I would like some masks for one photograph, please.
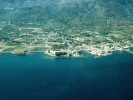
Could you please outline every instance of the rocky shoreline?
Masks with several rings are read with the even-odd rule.
[[[6,53],[10,53],[15,55],[24,56],[28,54],[30,52],[43,52],[43,53],[55,58],[69,58],[73,57],[75,58],[80,57],[78,58],[83,57],[84,54],[91,54],[95,56],[96,58],[99,57],[111,55],[113,52],[118,51],[123,51],[121,52],[125,51],[129,53],[133,54],[133,52],[129,49],[131,48],[133,47],[128,47],[115,50],[107,51],[102,51],[101,49],[97,49],[97,50],[98,51],[94,50],[89,51],[91,50],[86,51],[88,50],[84,51],[86,50],[80,50],[80,49],[76,51],[75,49],[75,51],[63,50],[53,51],[55,50],[40,50],[38,51],[34,48],[38,48],[34,46],[35,47],[26,47],[14,49],[16,48],[12,46],[3,46],[5,47],[4,49],[0,49],[0,54]],[[0,48],[2,48],[1,46]]]

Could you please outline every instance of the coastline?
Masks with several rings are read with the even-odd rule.
[[[80,54],[81,53],[76,52],[76,53],[72,55],[72,52],[69,51],[69,53],[66,49],[66,51],[65,50],[61,51],[63,50],[59,51],[53,51],[54,53],[52,54],[47,51],[49,50],[36,50],[34,49],[38,47],[34,46],[35,47],[29,47],[14,49],[12,48],[15,48],[15,46],[6,46],[6,49],[9,49],[9,51],[6,50],[5,52],[3,49],[3,52],[0,48],[0,54],[7,54],[7,53],[20,56],[24,56],[29,54],[30,53],[41,53],[45,54],[49,56],[48,58],[43,58],[45,59],[49,59],[53,58],[51,59],[62,58],[85,58],[86,53],[87,54],[90,54],[94,56],[96,58],[100,58],[100,57],[112,55],[112,53],[117,52],[126,52],[132,54],[133,54],[133,47],[129,47],[125,49],[115,50],[110,51],[112,52],[102,53],[101,54],[94,51],[90,52],[84,52]],[[55,55],[57,53],[55,52],[59,52],[62,53],[67,52],[67,55],[63,55],[59,56]],[[14,50],[10,51],[10,49],[12,49]]]
[[[0,60],[1,86],[1,90],[2,94],[0,95],[4,97],[3,99],[6,99],[6,97],[12,98],[12,94],[14,95],[14,99],[18,100],[17,96],[21,100],[25,99],[27,97],[31,98],[34,96],[38,97],[34,100],[37,100],[43,96],[43,100],[47,98],[47,94],[51,99],[51,96],[56,97],[62,96],[62,92],[64,94],[62,98],[65,100],[66,97],[72,94],[73,95],[78,94],[75,96],[81,97],[81,100],[83,96],[89,97],[93,94],[96,99],[100,99],[101,95],[105,96],[105,95],[110,98],[109,100],[113,99],[119,95],[115,94],[117,89],[117,93],[121,93],[121,94],[124,99],[123,92],[120,91],[124,89],[124,94],[128,93],[129,89],[132,91],[132,86],[133,66],[132,68],[133,63],[132,61],[133,55],[129,54],[126,52],[116,52],[111,55],[108,56],[95,59],[94,55],[88,54],[86,54],[86,58],[55,59],[48,59],[44,60],[43,58],[48,56],[46,54],[40,53],[33,52],[29,53],[25,56],[18,56],[10,54],[4,54],[0,55]],[[104,92],[102,92],[99,96],[99,89]],[[46,93],[49,92],[49,95]],[[109,93],[109,95],[105,94]],[[87,94],[90,93],[90,95]],[[102,98],[105,99],[105,97]],[[6,92],[9,91],[8,93]],[[80,90],[80,95],[79,93]]]

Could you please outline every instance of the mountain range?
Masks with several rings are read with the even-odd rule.
[[[55,23],[59,23],[62,25],[66,25],[70,27],[74,27],[83,29],[82,25],[83,26],[85,26],[87,28],[101,27],[104,28],[115,26],[126,25],[133,20],[133,0],[0,0],[0,19],[7,19],[23,21],[38,21],[54,20]]]

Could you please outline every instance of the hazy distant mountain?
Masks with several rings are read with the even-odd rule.
[[[98,26],[102,27],[102,25],[104,26],[108,24],[107,20],[112,20],[108,23],[113,24],[119,20],[123,21],[123,20],[127,21],[129,20],[133,20],[133,0],[0,0],[0,16],[4,15],[4,18],[12,16],[14,17],[10,17],[18,20],[51,20],[51,19],[67,25],[69,24],[70,26],[72,25],[75,27],[80,27],[84,25],[87,27],[94,26]],[[13,10],[5,9],[3,11],[3,8],[8,8],[6,7],[13,8],[11,7],[15,8]]]
[[[41,5],[39,6],[48,5],[54,5],[59,3],[61,1],[59,0],[0,0],[0,7],[8,7],[6,6],[11,7],[23,7],[30,6]]]

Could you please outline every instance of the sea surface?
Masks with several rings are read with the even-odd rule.
[[[111,55],[106,57],[96,58],[92,55],[86,55],[86,58],[80,58],[58,59],[43,59],[48,55],[46,55],[42,53],[31,53],[25,56],[18,56],[10,54],[1,54],[0,57],[0,100],[133,100],[133,54],[131,54],[124,52],[116,52]]]

